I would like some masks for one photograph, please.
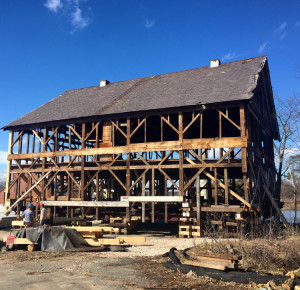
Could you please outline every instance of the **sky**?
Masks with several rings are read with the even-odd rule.
[[[274,95],[284,98],[300,93],[300,1],[248,0],[239,1],[233,0],[194,0],[67,0],[0,0],[0,88],[1,106],[0,123],[1,127],[34,109],[67,90],[96,85],[103,79],[113,82],[194,68],[209,65],[210,59],[220,59],[222,63],[267,54]],[[5,175],[8,140],[8,132],[0,130],[0,181]]]

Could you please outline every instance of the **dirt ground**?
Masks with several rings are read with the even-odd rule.
[[[39,251],[29,252],[20,250],[14,251],[0,252],[0,289],[86,289],[248,289],[247,285],[240,285],[233,283],[227,283],[220,281],[216,281],[207,277],[196,277],[193,275],[187,275],[167,269],[160,264],[160,255],[168,251],[171,247],[175,247],[180,250],[203,243],[205,239],[179,239],[174,236],[163,237],[163,236],[148,235],[146,243],[144,244],[126,247],[126,252],[66,252],[52,253]],[[0,231],[0,238],[9,234],[9,231]]]

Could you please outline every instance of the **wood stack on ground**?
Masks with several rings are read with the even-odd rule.
[[[228,254],[212,253],[203,251],[199,251],[195,253],[194,252],[193,257],[195,259],[191,260],[186,258],[181,258],[181,263],[187,265],[208,268],[215,269],[224,271],[228,269],[238,269],[239,260],[241,260],[241,256],[237,255]]]
[[[18,245],[27,245],[27,250],[32,252],[33,251],[36,249],[37,243],[33,242],[26,238],[17,238],[14,236],[8,236],[3,238],[3,242],[5,242],[7,247],[9,244]]]
[[[106,226],[88,227],[81,226],[83,227],[78,226],[80,227],[67,227],[74,229],[79,232],[89,245],[93,246],[114,245],[120,245],[126,243],[145,243],[146,239],[144,236],[127,236],[123,235],[121,236],[117,236],[121,230],[118,228]],[[103,236],[106,235],[109,234],[109,236]],[[110,235],[114,234],[114,236]]]

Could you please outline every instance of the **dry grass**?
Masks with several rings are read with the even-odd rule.
[[[222,253],[237,254],[242,256],[242,268],[246,270],[258,271],[268,273],[280,272],[285,273],[300,267],[300,234],[298,230],[291,228],[280,231],[276,236],[274,234],[270,234],[263,238],[258,238],[252,239],[248,238],[234,239],[217,239],[209,240],[200,247],[196,247],[196,250],[205,250],[214,253]]]

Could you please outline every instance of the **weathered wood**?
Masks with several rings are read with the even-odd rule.
[[[7,205],[9,189],[10,178],[10,174],[11,160],[8,160],[7,163],[6,181],[5,189],[4,206],[4,212],[8,211],[7,210]],[[10,131],[9,135],[8,152],[9,156],[12,152],[12,147],[13,135],[13,131]]]
[[[125,154],[133,152],[152,152],[157,151],[180,150],[184,150],[198,148],[206,149],[217,148],[224,148],[243,147],[247,147],[247,138],[237,137],[228,137],[224,138],[218,139],[213,138],[197,139],[193,139],[183,140],[182,144],[178,141],[170,141],[158,142],[131,144],[127,146],[106,147],[102,148],[81,149],[75,150],[69,150],[53,152],[47,152],[23,154],[8,154],[8,160],[28,159],[37,158],[47,157],[70,156],[102,155],[113,154],[117,154],[121,153]]]
[[[44,206],[66,206],[81,207],[79,206],[86,207],[129,207],[129,202],[123,201],[72,201],[74,200],[66,201],[61,201],[43,200],[45,201],[40,201],[46,205]]]
[[[121,238],[99,238],[97,239],[85,238],[85,240],[89,245],[94,246],[114,245],[120,245],[124,243],[124,240]]]
[[[130,202],[183,202],[183,196],[147,196],[141,195],[143,196],[129,196],[125,198]]]
[[[17,204],[27,196],[37,185],[49,175],[51,171],[47,172],[46,174],[39,178],[37,182],[32,186],[19,198],[17,200],[10,208],[5,211],[4,215],[8,215],[12,210],[13,209],[17,206]]]
[[[236,193],[230,189],[229,188],[229,193],[235,197],[243,203],[249,207],[250,207],[249,201],[248,203],[245,199],[244,199],[241,197]],[[210,174],[208,172],[204,171],[205,175],[207,175],[210,179],[214,180],[214,177]],[[221,182],[218,180],[217,179],[218,184],[223,188],[225,189],[225,185]]]
[[[208,263],[202,262],[192,261],[186,260],[181,261],[182,264],[187,265],[199,267],[214,269],[225,271],[227,267],[223,265],[221,265],[217,263],[207,262]]]

